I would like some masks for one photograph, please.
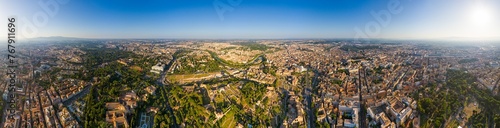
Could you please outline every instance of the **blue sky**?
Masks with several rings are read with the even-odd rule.
[[[48,14],[37,1],[19,0],[1,0],[0,5],[1,17],[7,17],[13,15],[18,16],[19,26],[31,23],[37,31],[29,34],[22,28],[18,28],[24,37],[62,36],[90,38],[198,38],[203,39],[262,38],[353,38],[358,33],[353,29],[358,28],[364,32],[375,29],[366,30],[365,27],[372,22],[380,24],[370,12],[386,11],[391,0],[243,0],[237,5],[232,5],[228,2],[237,0],[151,0],[141,1],[119,0],[61,0],[69,2],[61,4],[57,0],[41,0],[48,2],[55,1],[59,8],[53,16],[48,15],[45,24],[37,24],[33,17],[41,13]],[[500,1],[484,0],[392,0],[399,2],[399,6],[404,10],[397,14],[390,14],[391,18],[386,26],[381,26],[368,38],[393,38],[428,39],[454,37],[481,38],[497,38],[500,34]],[[223,20],[218,14],[214,5],[216,1],[221,2],[233,9],[222,14]],[[1,21],[3,25],[7,21]]]

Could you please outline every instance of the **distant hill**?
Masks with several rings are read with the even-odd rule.
[[[71,37],[55,36],[52,36],[48,37],[42,37],[30,38],[26,40],[39,41],[43,41],[58,40],[77,40],[86,39],[84,38],[79,38]]]

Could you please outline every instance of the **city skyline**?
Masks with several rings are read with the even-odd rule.
[[[496,40],[500,39],[500,24],[498,14],[500,6],[500,1],[478,0],[461,0],[452,2],[425,0],[421,1],[401,0],[389,0],[384,2],[359,0],[355,1],[320,1],[308,2],[299,0],[289,1],[257,1],[239,0],[233,1],[217,0],[189,2],[183,1],[154,1],[142,2],[120,1],[82,1],[68,0],[62,1],[52,0],[36,2],[7,0],[1,2],[2,7],[3,17],[14,16],[18,17],[21,38],[28,38],[58,36],[84,38],[169,38],[192,39],[276,39],[299,38],[372,38],[405,39],[467,39]],[[37,33],[22,27],[35,28]]]

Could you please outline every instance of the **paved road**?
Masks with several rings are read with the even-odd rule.
[[[164,70],[161,74],[156,83],[161,86],[162,86],[166,85],[165,81],[166,75],[168,71],[176,60],[176,55],[183,51],[179,50],[173,54],[173,58],[172,59],[166,66]],[[169,115],[172,120],[173,118],[173,128],[179,128],[179,125],[175,122],[177,122],[175,116],[173,115]],[[166,107],[169,112],[173,114],[174,112],[171,107],[168,100],[169,100],[167,97]],[[167,91],[166,89],[165,91]]]
[[[70,110],[73,110],[69,108],[69,105],[75,101],[76,100],[81,98],[90,92],[91,87],[92,85],[90,84],[88,85],[87,85],[84,89],[74,96],[64,101],[63,102],[63,106],[67,108],[65,109],[68,109],[69,114],[79,123],[77,124],[83,125],[83,121],[81,120],[79,116],[78,116],[72,111]]]
[[[313,103],[312,102],[312,93],[314,92],[311,92],[313,88],[315,88],[318,84],[319,83],[318,78],[319,74],[317,70],[313,70],[314,72],[314,76],[312,80],[311,85],[304,88],[304,92],[305,96],[306,104],[305,103],[307,110],[306,108],[307,118],[307,127],[310,128],[315,128],[316,121],[316,117],[313,110],[315,109],[311,107]]]
[[[63,101],[63,104],[66,106],[71,104],[72,103],[76,100],[81,98],[90,92],[90,87],[93,85],[88,84],[90,85],[86,85],[86,87],[79,92],[77,94],[70,98]]]
[[[38,92],[36,98],[37,96],[38,100],[39,106],[38,104],[42,117],[45,117],[45,114],[42,107],[43,105],[43,104],[40,97],[40,92],[43,92],[41,91]],[[45,127],[47,127],[47,124],[45,118],[42,118],[44,119],[40,121],[43,121]]]
[[[160,79],[159,77],[156,83],[161,86],[165,85],[165,81],[166,75],[168,71],[176,60],[177,58],[176,59],[176,54],[179,54],[180,52],[181,51],[176,51],[176,53],[174,53],[173,58],[166,66],[167,67],[165,67],[163,72],[161,72]]]

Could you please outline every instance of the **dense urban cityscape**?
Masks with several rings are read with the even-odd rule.
[[[0,0],[0,37],[3,43],[0,47],[0,72],[4,73],[0,82],[0,127],[7,128],[499,128],[500,122],[500,0],[188,0]]]
[[[200,127],[400,127],[496,127],[500,125],[500,98],[498,86],[500,79],[500,45],[493,43],[450,45],[446,42],[383,40],[377,40],[366,43],[350,40],[176,40],[112,40],[70,39],[58,41],[39,41],[35,44],[17,46],[18,83],[14,92],[18,97],[13,120],[5,115],[9,109],[5,102],[3,106],[3,127]],[[7,85],[2,85],[4,101],[7,96]],[[8,80],[8,76],[4,76],[4,80]]]

